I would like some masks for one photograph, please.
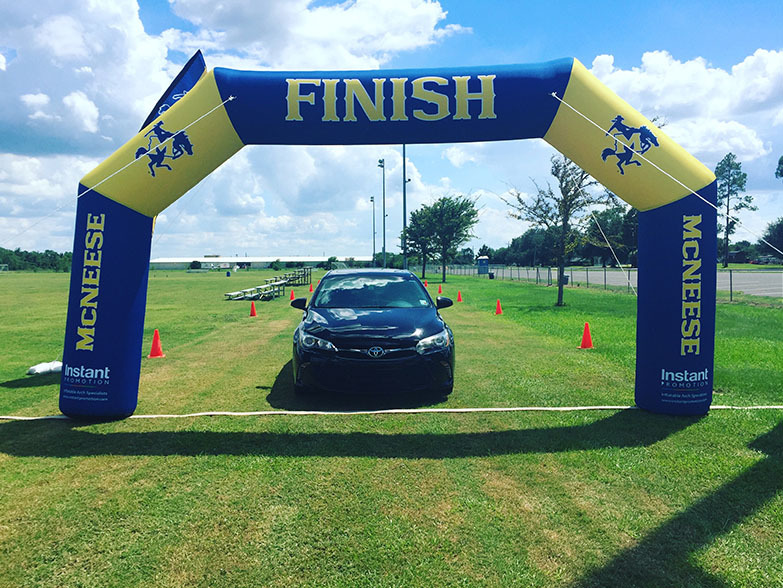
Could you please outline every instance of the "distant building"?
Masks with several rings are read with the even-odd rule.
[[[168,270],[187,269],[193,261],[198,261],[203,269],[232,269],[237,266],[241,268],[254,268],[258,269],[267,267],[272,263],[276,261],[287,264],[302,264],[306,266],[313,266],[328,261],[329,256],[297,256],[275,257],[235,256],[206,255],[199,257],[163,257],[152,259],[149,268],[159,270]],[[338,257],[338,261],[348,264],[350,259],[359,264],[372,264],[372,256],[350,256],[348,257]]]

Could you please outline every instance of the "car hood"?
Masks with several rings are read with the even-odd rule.
[[[443,330],[445,325],[435,308],[398,308],[376,309],[320,308],[309,308],[301,324],[304,330],[316,336],[327,339],[339,347],[346,344],[361,346],[365,342],[370,345],[382,341],[401,346],[417,343],[421,339],[435,334]]]

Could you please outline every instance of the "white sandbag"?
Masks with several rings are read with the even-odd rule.
[[[37,364],[29,368],[27,372],[28,375],[37,375],[51,373],[56,373],[61,372],[62,368],[62,361],[52,361]]]

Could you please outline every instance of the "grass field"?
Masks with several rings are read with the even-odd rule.
[[[91,424],[63,421],[0,422],[0,586],[783,586],[783,411],[714,411],[704,418],[674,418],[628,410],[602,412],[238,417],[138,420]],[[537,285],[450,277],[443,294],[466,301],[442,312],[454,330],[457,346],[457,383],[447,402],[424,399],[300,399],[293,395],[289,365],[291,333],[301,314],[282,300],[257,303],[259,317],[250,319],[248,302],[223,302],[223,292],[262,283],[263,272],[221,274],[151,273],[143,355],[158,327],[166,359],[143,359],[138,414],[183,413],[209,410],[354,409],[417,406],[631,405],[633,401],[635,297],[620,293],[567,288],[565,308],[553,308],[555,290]],[[14,273],[0,277],[0,328],[5,358],[0,367],[0,415],[57,414],[58,377],[24,377],[27,366],[61,356],[68,275]],[[715,404],[783,404],[783,308],[757,302],[717,305]],[[585,321],[590,322],[595,350],[577,350]],[[499,297],[505,314],[492,315]]]

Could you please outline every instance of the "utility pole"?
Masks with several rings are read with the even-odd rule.
[[[372,224],[373,246],[372,263],[372,267],[376,267],[376,239],[375,216],[375,201],[374,196],[370,196],[370,200],[372,204]]]
[[[378,159],[378,165],[382,170],[382,195],[382,213],[383,217],[382,222],[382,230],[383,266],[384,270],[387,266],[386,253],[386,214],[385,191],[385,159]]]
[[[408,269],[407,250],[407,241],[405,236],[405,232],[407,225],[406,191],[406,187],[409,180],[408,180],[406,172],[406,145],[402,144],[402,171],[403,179],[402,192],[403,214],[403,228],[402,241],[403,263],[403,268]]]

